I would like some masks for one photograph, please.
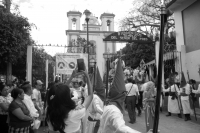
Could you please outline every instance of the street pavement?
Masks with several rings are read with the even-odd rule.
[[[196,122],[190,121],[184,121],[184,118],[179,118],[175,115],[168,117],[164,116],[168,113],[164,112],[162,113],[160,113],[160,117],[159,126],[160,133],[200,133],[200,121]],[[124,118],[126,122],[126,125],[136,130],[141,132],[142,133],[146,133],[145,120],[144,113],[139,117],[137,117],[136,122],[137,123],[131,124],[128,122],[129,120],[127,112],[126,111]],[[46,133],[42,130],[44,130],[44,127],[41,127],[38,133]],[[53,133],[55,132],[51,132],[49,133]]]

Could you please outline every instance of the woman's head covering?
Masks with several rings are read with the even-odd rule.
[[[122,67],[121,63],[121,59],[119,59],[117,65],[116,71],[113,81],[112,85],[109,92],[108,103],[108,104],[112,104],[117,106],[123,114],[124,110],[124,102],[126,95],[125,83],[124,80]]]

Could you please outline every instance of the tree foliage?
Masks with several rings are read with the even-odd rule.
[[[141,60],[143,59],[146,63],[154,59],[155,57],[155,50],[153,42],[152,44],[142,44],[132,43],[128,43],[122,50],[122,54],[125,55],[121,58],[125,61],[126,66],[130,66],[130,67],[134,68],[138,67]]]
[[[1,48],[0,55],[0,73],[5,74],[6,74],[6,63],[8,62],[12,62],[13,67],[12,71],[14,76],[18,77],[17,78],[25,80],[26,74],[26,68],[27,46],[29,45],[33,45],[35,44],[34,40],[31,39],[31,35],[30,34],[31,28],[35,27],[35,25],[30,23],[29,24],[28,18],[22,17],[16,5],[15,12],[13,13],[7,12],[7,10],[2,6],[0,6],[0,50]],[[45,63],[46,59],[49,59],[51,63],[49,63],[49,78],[52,82],[53,78],[53,65],[55,65],[52,56],[47,54],[43,49],[35,47],[33,47],[33,52],[32,56],[33,60],[32,65],[33,65],[33,69],[32,73],[33,77],[33,82],[38,79],[43,80],[44,84],[45,82]]]
[[[1,48],[0,57],[0,62],[8,62],[8,60],[14,64],[16,63],[18,59],[22,57],[24,55],[22,51],[25,49],[26,49],[27,45],[30,45],[32,40],[31,39],[30,32],[33,25],[34,24],[29,23],[27,18],[23,17],[19,12],[13,13],[7,12],[5,8],[1,6],[0,9],[0,50]]]
[[[33,47],[33,51],[32,58],[33,59],[32,66],[33,66],[32,69],[32,77],[33,83],[37,80],[39,79],[43,81],[43,83],[47,82],[45,81],[46,77],[46,60],[48,59],[49,64],[48,67],[48,77],[49,81],[53,81],[54,80],[53,77],[53,68],[55,65],[55,57],[50,56],[52,55],[47,54],[43,48],[35,47]]]
[[[137,31],[147,35],[154,35],[156,34],[154,33],[159,31],[160,23],[160,4],[161,6],[160,0],[145,0],[147,1],[134,0],[133,3],[133,9],[129,12],[128,16],[124,17],[120,22],[120,26],[126,30],[132,30],[132,28],[136,28]],[[174,19],[172,15],[172,12],[168,11],[167,10],[168,18],[166,30],[166,33],[168,33],[168,30],[174,28]]]
[[[120,22],[120,28],[126,31],[131,31],[133,30],[141,33],[146,35],[155,41],[158,40],[159,36],[160,24],[160,9],[161,1],[159,0],[133,0],[133,7],[127,16],[123,18]],[[143,58],[146,63],[154,59],[155,59],[155,48],[154,44],[139,44],[135,43],[129,44],[129,43],[123,48],[122,53],[126,55],[123,57],[126,62],[126,65],[128,65],[134,68],[136,68],[139,64],[139,63]],[[165,37],[164,52],[168,52],[176,49],[176,45],[174,27],[175,26],[174,22],[173,13],[169,11],[167,11],[168,18],[167,23],[165,29]],[[169,1],[166,2],[169,3]]]

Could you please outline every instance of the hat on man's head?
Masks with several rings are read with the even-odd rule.
[[[42,85],[44,83],[40,80],[37,80],[36,83],[38,85]]]

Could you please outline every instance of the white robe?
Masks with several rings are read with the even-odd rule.
[[[181,102],[183,110],[183,114],[192,114],[193,112],[191,108],[189,99],[190,91],[190,85],[188,84],[182,88],[180,88],[180,93],[183,92],[183,88],[185,88],[185,93],[189,96],[181,96]]]
[[[93,99],[88,109],[88,115],[92,118],[98,120],[102,119],[101,118],[101,114],[103,113],[103,102],[98,96],[94,94]],[[90,121],[87,119],[87,121],[86,132],[84,133],[93,133],[95,125],[96,125],[96,122]]]
[[[179,110],[180,106],[179,108],[180,104],[179,102],[178,104],[178,99],[175,98],[174,100],[170,99],[172,98],[172,96],[168,96],[168,112],[176,114],[179,114],[180,112],[180,108]],[[169,92],[171,88],[171,92],[177,92],[178,94],[179,90],[179,87],[178,89],[177,85],[173,85],[171,86],[167,89],[162,91],[167,92]]]
[[[104,107],[104,110],[101,121],[100,122],[100,126],[98,132],[99,133],[140,133],[140,132],[130,128],[131,127],[126,126],[125,123],[124,118],[123,120],[123,115],[119,109],[114,105],[109,105]]]

